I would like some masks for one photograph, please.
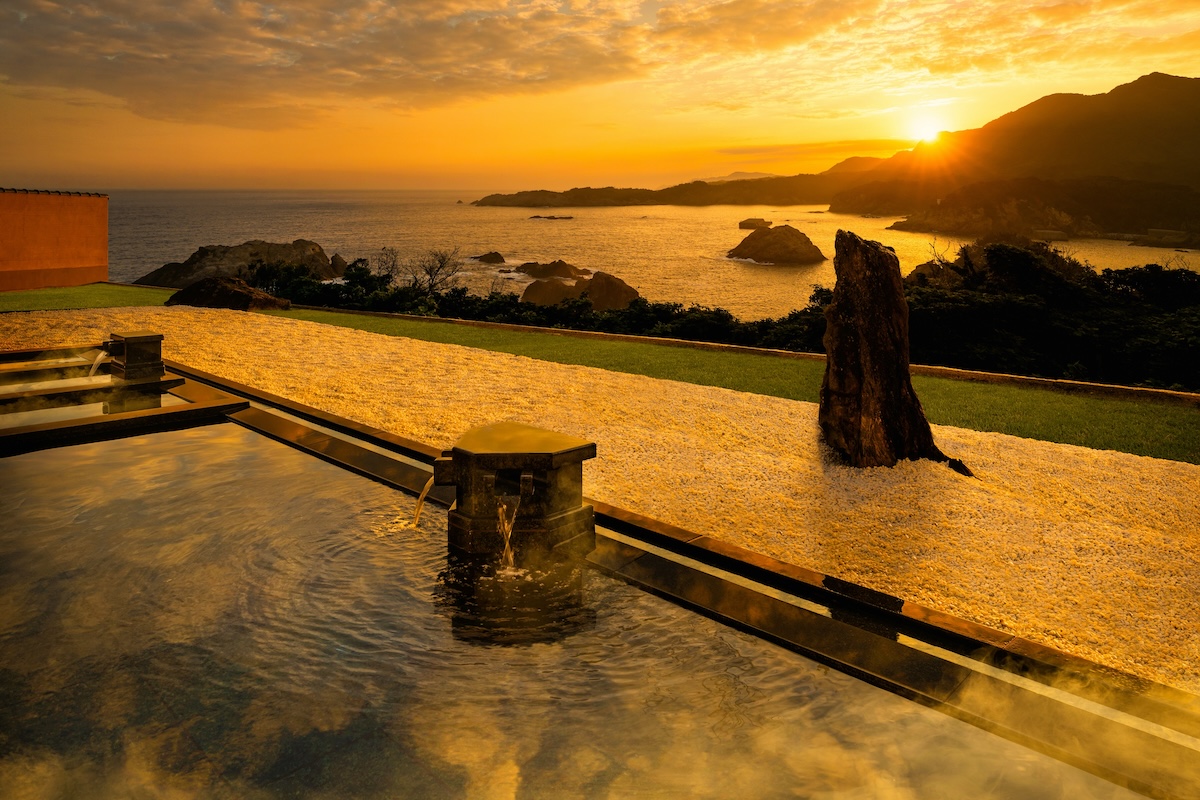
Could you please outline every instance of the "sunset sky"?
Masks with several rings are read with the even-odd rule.
[[[1053,92],[1100,93],[1152,71],[1194,76],[1200,63],[1200,4],[1196,0],[958,1],[855,0],[670,2],[623,0],[324,0],[277,4],[231,0],[94,0],[3,0],[0,14],[0,186],[27,188],[466,188],[504,190],[601,185],[656,187],[740,170],[790,174],[823,170],[848,155],[889,155],[931,131],[970,128]]]

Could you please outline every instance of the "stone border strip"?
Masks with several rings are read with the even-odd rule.
[[[301,305],[292,305],[294,309],[401,319],[406,321],[449,324],[507,331],[537,333],[591,339],[647,344],[722,352],[739,353],[786,359],[825,362],[825,354],[657,337],[532,326],[471,320],[331,308]],[[1200,393],[1143,387],[1135,387],[1070,380],[1034,377],[962,369],[950,367],[912,364],[910,370],[914,375],[1002,385],[1010,385],[1069,393],[1137,400],[1152,400],[1200,408]]]
[[[825,362],[826,354],[658,337],[577,330],[460,319],[302,305],[294,304],[293,309],[398,319],[411,322],[438,323],[516,332],[537,333],[570,337],[655,345],[721,352],[739,353],[786,359]],[[912,364],[909,371],[915,375],[964,381],[1045,389],[1057,392],[1136,400],[1149,400],[1200,408],[1200,393],[1144,387],[1138,387],[987,372],[950,367]],[[110,281],[104,281],[109,285],[176,290],[172,288]]]
[[[1200,697],[1181,690],[1152,682],[1022,638],[802,567],[784,562],[591,499],[598,520],[613,531],[706,566],[818,604],[830,611],[832,617],[856,624],[888,638],[908,636],[982,663],[1006,669],[1048,686],[1069,682],[1072,693],[1200,739]],[[641,556],[627,549],[628,562],[620,563],[607,556],[602,566],[617,572]]]
[[[1196,787],[1200,785],[1200,739],[1145,718],[1081,696],[1069,681],[1065,690],[1037,682],[1006,665],[998,667],[904,635],[882,631],[830,607],[806,604],[801,597],[773,595],[763,587],[685,560],[633,539],[597,530],[597,548],[587,559],[605,572],[713,618],[769,640],[880,687],[1154,798],[1197,797]]]

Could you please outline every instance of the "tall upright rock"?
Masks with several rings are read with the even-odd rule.
[[[856,467],[893,466],[901,459],[927,458],[941,462],[951,461],[937,447],[910,379],[908,313],[898,259],[893,250],[879,243],[865,240],[850,232],[839,230],[836,236],[834,265],[836,277],[832,303],[825,309],[827,328],[824,340],[828,360],[820,393],[819,424],[824,440]],[[950,462],[954,469],[969,474],[961,462]]]

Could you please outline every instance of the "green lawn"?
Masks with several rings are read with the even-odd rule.
[[[1200,408],[1142,400],[1113,399],[1063,393],[1042,389],[915,376],[913,382],[930,421],[936,423],[1200,464]],[[812,402],[816,402],[824,366],[822,362],[750,354],[477,327],[444,322],[428,322],[325,311],[296,310],[268,313],[384,334],[475,347],[561,363],[574,364]],[[0,294],[0,311],[162,304],[171,291],[98,284],[92,286]]]
[[[133,306],[161,306],[174,292],[169,289],[158,289],[97,283],[82,286],[11,292],[0,292],[0,312],[13,311],[47,310]]]

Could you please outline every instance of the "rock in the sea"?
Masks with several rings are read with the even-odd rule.
[[[473,260],[487,264],[501,264],[505,263],[505,259],[503,255],[498,252],[493,251],[481,255],[472,257]]]
[[[759,228],[753,231],[737,246],[728,252],[728,257],[748,259],[761,263],[767,263],[781,265],[797,265],[817,263],[827,259],[804,233],[788,225],[782,225],[771,228]]]
[[[926,458],[943,462],[950,460],[937,448],[910,379],[908,313],[898,259],[891,248],[840,229],[836,235],[834,265],[836,276],[832,302],[825,310],[827,327],[824,342],[827,355],[826,369],[820,393],[819,424],[824,441],[856,467],[893,466],[900,459]],[[950,463],[959,472],[970,473],[959,461]]]
[[[330,267],[336,278],[344,276],[345,271],[348,265],[344,258],[339,253],[335,253],[330,259]]]
[[[535,280],[527,286],[520,297],[520,301],[537,305],[548,306],[555,305],[567,299],[578,298],[582,293],[582,287],[576,289],[576,282],[551,278]]]
[[[183,263],[168,263],[133,282],[139,284],[175,288],[183,288],[202,278],[219,276],[240,277],[246,274],[250,265],[257,261],[267,264],[299,265],[308,267],[311,275],[319,279],[332,279],[338,276],[320,245],[308,240],[298,239],[291,243],[273,243],[260,240],[252,240],[236,246],[214,245],[201,247]]]
[[[580,279],[576,284],[585,284],[584,290],[595,311],[600,312],[610,310],[617,310],[627,308],[632,301],[640,296],[637,290],[618,277],[602,271],[597,271],[590,280]]]
[[[595,311],[599,312],[626,308],[632,301],[641,296],[636,290],[618,277],[604,272],[597,272],[590,277],[582,277],[572,281],[553,277],[536,280],[527,286],[519,301],[540,305],[555,305],[565,300],[586,296]]]
[[[289,300],[277,298],[249,285],[241,279],[220,276],[201,279],[178,291],[166,300],[166,305],[183,305],[210,308],[225,308],[244,311],[268,309],[288,309],[292,306]]]
[[[585,268],[578,268],[560,259],[546,264],[535,262],[527,262],[515,268],[515,272],[525,274],[536,279],[554,278],[573,279],[590,276],[593,272]]]
[[[749,218],[742,220],[739,224],[739,229],[752,230],[762,228],[770,228],[773,222],[760,218]]]

